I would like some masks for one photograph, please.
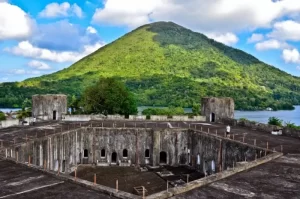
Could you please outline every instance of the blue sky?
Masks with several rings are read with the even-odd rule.
[[[24,79],[54,72],[69,66],[81,58],[118,38],[141,25],[155,21],[172,21],[195,31],[203,33],[216,40],[245,51],[265,62],[293,75],[300,76],[300,1],[290,0],[273,1],[269,0],[217,0],[213,1],[201,0],[187,0],[183,1],[173,0],[80,0],[59,1],[43,0],[38,1],[18,0],[0,0],[0,82],[15,81],[20,81]]]

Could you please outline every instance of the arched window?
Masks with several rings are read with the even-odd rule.
[[[145,158],[150,158],[150,153],[149,149],[146,149],[145,152]]]
[[[88,150],[86,148],[84,151],[84,158],[87,158],[88,156]]]
[[[128,153],[127,149],[124,149],[123,152],[123,158],[127,158],[128,157]]]
[[[167,162],[167,153],[163,151],[161,152],[160,153],[160,163],[162,164],[166,164]]]
[[[102,158],[105,157],[105,149],[102,149],[101,152],[101,156]]]

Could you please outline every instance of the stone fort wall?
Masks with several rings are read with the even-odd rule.
[[[65,172],[71,172],[79,164],[96,164],[102,166],[108,166],[114,164],[125,166],[136,165],[149,165],[156,166],[161,164],[174,165],[188,165],[201,168],[205,165],[209,165],[214,161],[217,172],[233,166],[237,162],[245,161],[245,159],[250,161],[260,157],[264,153],[263,149],[258,148],[231,140],[191,130],[179,129],[164,129],[160,130],[141,128],[142,129],[119,128],[96,128],[88,127],[35,139],[22,144],[16,147],[8,149],[9,155],[13,158],[18,157],[18,161],[23,162],[30,162],[35,165],[40,166],[45,166],[51,170]],[[200,165],[197,165],[197,155],[200,159]],[[123,153],[126,149],[126,154]]]

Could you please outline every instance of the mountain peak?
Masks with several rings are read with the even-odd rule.
[[[160,21],[145,25],[138,28],[75,63],[70,67],[52,74],[26,80],[10,87],[4,85],[0,89],[0,96],[6,96],[6,92],[14,97],[14,104],[22,104],[24,97],[30,98],[32,94],[55,93],[62,93],[80,95],[84,88],[94,83],[101,77],[115,77],[125,82],[130,89],[136,94],[140,105],[174,106],[190,107],[195,103],[199,103],[199,99],[205,96],[228,97],[234,98],[237,108],[248,109],[257,109],[269,107],[276,109],[286,103],[300,104],[300,79],[287,74],[271,66],[264,64],[254,57],[242,51],[215,41],[200,33],[194,32],[175,23],[171,22]],[[6,101],[5,97],[0,97],[0,101]]]

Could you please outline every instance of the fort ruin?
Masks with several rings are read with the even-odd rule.
[[[300,153],[298,146],[298,140],[294,138],[282,137],[280,142],[274,137],[265,133],[253,131],[248,129],[235,127],[229,138],[225,134],[225,125],[221,124],[221,117],[233,118],[232,109],[234,105],[231,99],[206,98],[202,107],[206,117],[210,120],[212,112],[216,114],[215,121],[208,122],[187,120],[178,121],[158,120],[160,121],[140,120],[136,118],[126,119],[114,117],[80,121],[80,117],[76,117],[76,121],[62,121],[52,120],[51,111],[60,110],[61,115],[66,110],[56,108],[59,106],[64,107],[63,103],[53,106],[49,104],[47,109],[38,104],[38,110],[47,110],[50,116],[49,121],[39,122],[33,126],[20,127],[20,126],[0,129],[0,166],[5,162],[10,161],[29,168],[34,168],[37,172],[41,172],[45,175],[83,186],[100,193],[108,194],[107,197],[126,198],[140,198],[144,197],[151,198],[163,198],[176,197],[186,193],[188,198],[191,190],[205,189],[200,187],[213,183],[211,187],[218,181],[246,170],[280,157],[284,151],[291,153]],[[281,141],[288,145],[283,147]],[[43,99],[37,101],[42,102],[48,101]],[[285,180],[285,176],[281,176],[281,180]],[[224,104],[218,108],[217,104]],[[13,189],[5,186],[3,188]],[[210,195],[206,196],[216,198]],[[191,198],[195,198],[194,194]]]

